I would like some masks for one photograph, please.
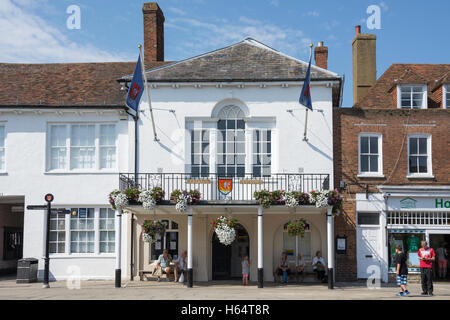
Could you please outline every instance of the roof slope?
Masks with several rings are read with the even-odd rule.
[[[303,80],[306,74],[308,63],[288,56],[265,45],[251,38],[247,38],[239,43],[198,56],[147,71],[147,75],[148,81],[157,82],[207,82],[224,81],[228,82],[233,81],[290,81]],[[313,66],[311,70],[311,80],[319,80],[336,79],[340,77],[337,74],[321,68]]]
[[[107,63],[68,63],[46,64],[20,64],[0,63],[0,106],[102,106],[124,106],[125,91],[120,90],[120,84],[116,81],[124,75],[133,73],[137,62],[109,62]],[[156,67],[168,62],[155,62],[151,67]]]
[[[442,90],[437,90],[443,83],[450,71],[450,64],[399,64],[395,63],[390,66],[368,91],[366,95],[353,106],[361,108],[371,108],[378,109],[397,108],[397,97],[395,88],[397,84],[427,84],[428,88],[428,108],[439,108],[442,100]]]

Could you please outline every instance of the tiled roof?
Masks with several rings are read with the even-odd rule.
[[[381,109],[397,108],[396,84],[427,84],[428,88],[428,108],[439,108],[442,100],[442,89],[439,90],[448,78],[450,70],[450,64],[392,64],[368,91],[366,95],[355,104],[355,107]]]
[[[148,81],[155,82],[218,82],[222,81],[226,82],[237,81],[300,81],[304,79],[306,74],[308,63],[291,57],[286,55],[250,38],[248,38],[238,43],[198,56],[147,71],[147,75]],[[330,71],[313,66],[311,70],[311,80],[328,80],[341,78],[337,74]]]
[[[47,64],[18,64],[0,63],[0,106],[4,107],[51,106],[124,106],[125,91],[120,90],[120,84],[116,81],[123,76],[134,72],[136,62],[110,62],[106,63],[69,63]],[[149,68],[160,66],[166,62],[156,62]]]

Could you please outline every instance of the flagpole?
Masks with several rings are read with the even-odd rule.
[[[309,108],[306,108],[305,117],[305,123],[304,134],[303,141],[308,141],[307,134],[307,128],[308,114]],[[312,51],[313,45],[311,42],[310,47],[310,62],[312,58]]]
[[[149,109],[151,117],[153,130],[154,136],[154,141],[159,141],[159,139],[157,137],[156,128],[155,130],[155,125],[151,103],[149,89],[147,81],[147,79],[145,71],[145,67],[144,62],[142,56],[142,47],[140,44],[138,45],[140,52],[140,56],[142,68],[143,69],[142,72],[144,79],[145,87],[147,95],[149,105]]]

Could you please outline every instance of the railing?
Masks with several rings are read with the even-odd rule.
[[[273,174],[270,176],[255,176],[251,174],[229,177],[217,174],[210,174],[206,176],[201,176],[182,173],[139,173],[136,177],[134,173],[120,173],[119,178],[120,182],[119,186],[121,191],[133,187],[143,190],[150,190],[155,187],[161,187],[165,192],[164,200],[170,200],[170,194],[176,189],[189,191],[195,189],[201,192],[201,200],[209,202],[220,201],[251,204],[255,203],[253,195],[254,191],[265,190],[272,191],[276,190],[309,192],[313,190],[320,191],[329,189],[330,174]],[[219,191],[219,182],[223,179],[231,179],[232,189],[227,195]]]

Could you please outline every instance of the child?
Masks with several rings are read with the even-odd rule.
[[[395,248],[397,255],[395,259],[397,278],[397,284],[400,286],[401,292],[398,293],[397,296],[404,296],[409,295],[409,292],[406,287],[407,283],[408,268],[407,263],[407,259],[406,255],[402,252],[402,246],[398,245]]]
[[[248,286],[248,278],[250,262],[247,255],[243,257],[242,266],[242,282],[244,286]]]

